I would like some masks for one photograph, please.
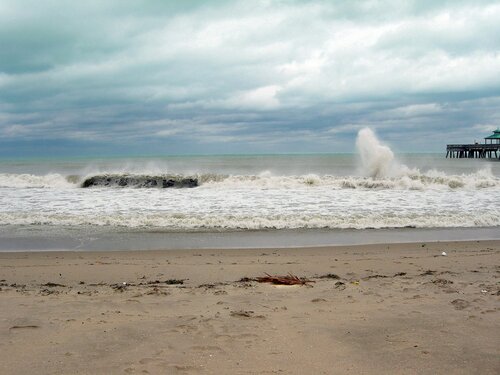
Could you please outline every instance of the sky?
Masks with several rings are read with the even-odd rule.
[[[367,125],[398,152],[443,152],[447,143],[469,143],[489,135],[500,123],[500,1],[425,0],[311,1],[174,1],[96,0],[76,1],[0,0],[0,157],[44,156],[261,153],[354,152],[356,133]]]

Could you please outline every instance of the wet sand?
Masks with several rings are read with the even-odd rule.
[[[302,374],[496,374],[500,373],[500,241],[363,245],[313,248],[214,250],[0,253],[0,374],[269,374],[273,373]],[[312,281],[305,286],[277,286],[258,282],[253,279],[266,273],[281,275],[291,273]]]

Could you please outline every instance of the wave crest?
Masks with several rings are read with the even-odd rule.
[[[72,176],[65,176],[55,173],[44,175],[22,174],[0,173],[0,188],[57,188],[74,187],[76,183],[71,181]]]
[[[147,188],[188,188],[197,187],[199,184],[198,179],[194,177],[187,177],[175,175],[141,175],[119,174],[103,174],[85,178],[81,184],[81,187],[85,188],[94,187],[124,187]]]
[[[422,173],[417,170],[408,170],[405,174],[395,177],[374,177],[319,175],[312,174],[297,176],[274,176],[268,172],[258,175],[237,175],[211,174],[184,175],[162,174],[155,175],[117,174],[103,174],[86,176],[51,174],[41,176],[29,174],[0,174],[0,188],[67,188],[88,187],[111,188],[190,188],[199,186],[208,189],[215,188],[252,188],[275,189],[314,188],[383,190],[397,189],[401,190],[456,189],[467,189],[471,190],[500,187],[500,178],[493,175],[490,169],[486,168],[475,173],[458,175],[448,175],[442,172],[433,170]]]
[[[174,214],[145,214],[131,215],[115,214],[91,215],[48,214],[40,212],[31,214],[11,213],[0,213],[0,225],[25,225],[104,226],[135,228],[159,228],[172,231],[199,230],[257,230],[280,229],[369,229],[402,228],[477,227],[500,226],[500,216],[490,213],[456,213],[426,214],[422,215],[412,214],[394,215],[390,214],[336,215],[280,215],[258,216],[232,215],[186,215],[178,213]]]

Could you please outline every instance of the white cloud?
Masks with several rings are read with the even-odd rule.
[[[224,102],[224,104],[231,106],[246,108],[263,109],[273,109],[279,107],[279,101],[277,95],[281,87],[277,85],[270,85],[268,86],[260,87],[255,89],[246,91],[238,94],[234,97]]]
[[[416,117],[425,116],[441,113],[443,111],[442,106],[436,103],[428,103],[424,104],[416,104],[399,107],[390,110],[380,111],[376,113],[376,117],[391,118],[393,117],[400,118]]]

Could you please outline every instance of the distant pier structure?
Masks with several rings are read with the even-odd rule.
[[[481,144],[477,143],[471,144],[451,144],[447,145],[447,151],[446,158],[487,158],[491,159],[495,158],[500,160],[500,129],[498,128],[492,132],[493,134],[485,138],[485,143]]]

